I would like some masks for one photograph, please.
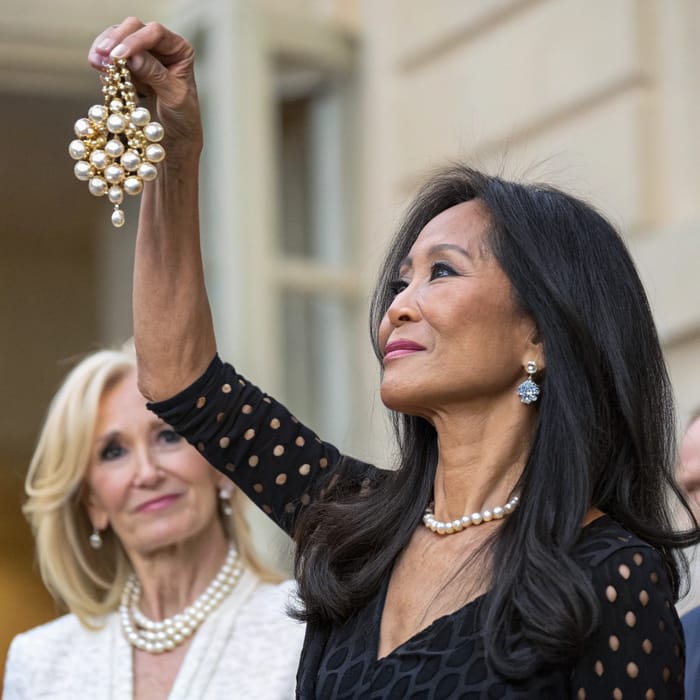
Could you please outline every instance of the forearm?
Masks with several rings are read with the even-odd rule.
[[[133,296],[134,333],[137,354],[139,387],[147,398],[153,400],[165,399],[192,383],[206,368],[216,352],[211,316],[205,287],[199,237],[198,198],[198,172],[202,141],[201,117],[194,74],[194,49],[185,39],[156,22],[144,23],[135,17],[128,17],[121,24],[110,26],[95,39],[88,55],[89,63],[100,72],[107,62],[114,59],[126,59],[136,90],[150,98],[151,113],[163,126],[166,157],[159,167],[159,177],[144,186],[136,245]]]
[[[172,154],[171,163],[178,162],[178,168],[164,162],[159,177],[143,191],[135,253],[133,299],[134,335],[138,361],[139,387],[146,398],[155,401],[170,397],[193,382],[205,370],[217,350],[210,309],[206,291],[200,245],[198,203],[198,172],[199,148],[195,144],[185,153]]]

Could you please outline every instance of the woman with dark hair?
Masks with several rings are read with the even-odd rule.
[[[99,70],[109,58],[126,59],[140,90],[150,95],[169,137],[162,176],[144,190],[135,257],[134,316],[140,387],[154,411],[178,430],[296,540],[302,618],[309,622],[298,674],[297,696],[304,698],[623,698],[682,697],[684,652],[682,632],[674,608],[685,564],[679,549],[698,540],[698,532],[674,533],[667,503],[669,494],[685,504],[674,480],[674,421],[670,386],[649,307],[629,254],[614,229],[591,207],[553,188],[511,183],[458,165],[435,176],[416,197],[382,267],[371,313],[371,336],[382,367],[381,396],[393,416],[400,449],[397,470],[383,470],[342,455],[218,357],[202,272],[197,213],[197,177],[202,138],[190,43],[163,27],[130,18],[96,38],[89,60]]]

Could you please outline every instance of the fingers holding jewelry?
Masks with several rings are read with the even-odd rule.
[[[157,22],[144,23],[136,18],[128,18],[117,27],[105,30],[94,42],[90,54],[91,63],[102,70],[101,63],[106,55],[109,60],[126,60],[137,93],[152,98],[154,110],[168,133],[181,143],[183,138],[195,145],[201,141],[201,129],[197,93],[194,78],[194,49],[185,39]]]
[[[92,67],[100,71],[104,71],[107,65],[111,62],[110,53],[114,47],[121,43],[121,41],[145,25],[142,21],[136,17],[128,17],[119,24],[113,25],[104,30],[101,34],[97,36],[93,42],[88,55],[88,61]]]

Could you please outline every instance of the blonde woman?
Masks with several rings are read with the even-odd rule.
[[[136,385],[134,353],[130,350],[100,351],[86,358],[70,372],[52,403],[27,475],[25,511],[35,533],[39,566],[46,586],[67,615],[15,637],[8,654],[3,698],[196,698],[289,698],[294,693],[294,677],[303,638],[303,626],[286,616],[292,584],[282,583],[259,563],[251,549],[249,531],[242,512],[243,498],[224,475],[216,473],[196,450],[147,409]]]

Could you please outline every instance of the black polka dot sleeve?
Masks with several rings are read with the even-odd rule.
[[[312,431],[299,422],[286,408],[239,375],[230,365],[223,363],[217,355],[203,375],[179,394],[165,401],[148,404],[149,409],[157,414],[199,450],[213,466],[228,476],[267,514],[289,534],[293,534],[296,520],[302,509],[309,504],[323,477],[337,466],[341,456],[335,447],[323,441]]]
[[[620,548],[593,568],[593,583],[601,601],[601,618],[599,628],[589,642],[586,653],[575,666],[572,685],[574,698],[580,700],[600,698],[654,700],[683,698],[684,650],[682,627],[673,605],[671,589],[659,553],[647,546]]]

